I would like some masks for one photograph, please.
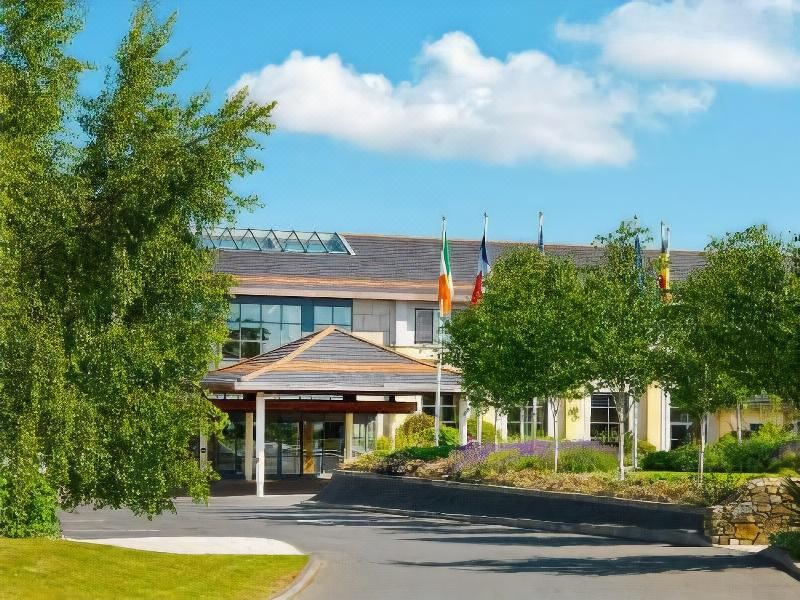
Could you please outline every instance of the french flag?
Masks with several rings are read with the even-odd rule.
[[[486,236],[488,221],[488,216],[484,214],[484,225],[483,236],[481,242],[478,269],[472,294],[471,300],[471,304],[475,305],[479,302],[483,294],[484,288],[484,278],[488,275],[490,268],[486,244]]]

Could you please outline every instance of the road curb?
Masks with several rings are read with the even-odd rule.
[[[271,598],[271,600],[290,600],[294,598],[303,590],[308,586],[316,575],[322,563],[315,556],[311,555],[307,564],[290,586],[278,595]]]
[[[473,524],[496,525],[562,533],[573,533],[626,539],[638,541],[661,543],[679,546],[705,547],[711,545],[710,541],[698,533],[687,530],[673,530],[649,529],[633,526],[610,524],[569,523],[527,519],[446,513],[377,507],[365,505],[351,505],[327,503],[311,500],[300,503],[305,506],[330,509],[365,511],[422,518],[432,518],[449,520]]]
[[[766,559],[799,581],[800,581],[800,562],[795,562],[789,553],[779,548],[772,546],[756,554]]]

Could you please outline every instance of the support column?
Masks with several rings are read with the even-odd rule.
[[[253,463],[254,453],[254,440],[253,436],[254,432],[254,416],[252,412],[247,412],[245,415],[245,450],[244,463],[245,479],[248,481],[253,481],[254,477]]]
[[[384,424],[384,414],[377,412],[375,422],[375,434],[376,444],[378,437],[384,436],[385,427]]]
[[[344,459],[347,460],[352,459],[353,449],[352,445],[353,431],[353,413],[345,413],[344,432],[345,437],[344,444]]]
[[[460,445],[466,445],[468,441],[468,434],[467,423],[469,416],[469,406],[463,393],[458,395],[458,396],[459,434],[459,441]]]
[[[265,399],[263,394],[258,393],[256,397],[256,438],[255,442],[256,450],[256,493],[257,497],[264,497],[265,469]]]

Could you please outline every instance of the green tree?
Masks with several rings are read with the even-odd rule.
[[[0,226],[3,308],[0,326],[0,452],[12,503],[42,478],[67,508],[83,502],[129,508],[138,513],[155,514],[172,507],[172,495],[181,488],[199,500],[206,497],[212,472],[199,466],[188,451],[191,436],[218,429],[223,417],[199,391],[198,381],[216,357],[214,347],[224,337],[229,279],[213,271],[214,255],[200,244],[199,231],[229,219],[256,199],[236,195],[230,187],[233,177],[246,175],[261,167],[250,152],[259,147],[256,135],[269,133],[271,107],[247,104],[243,91],[212,110],[208,94],[197,94],[184,101],[169,90],[184,66],[180,59],[161,57],[175,18],[159,24],[147,3],[137,9],[102,93],[80,102],[74,86],[82,65],[62,53],[80,24],[74,4],[65,0],[0,0],[0,199],[3,211]],[[0,520],[24,520],[25,506],[12,504]]]
[[[603,252],[602,259],[586,271],[586,289],[592,308],[591,331],[592,351],[590,380],[597,386],[611,390],[618,417],[618,458],[620,479],[624,479],[624,444],[627,421],[630,410],[656,376],[656,351],[659,335],[658,321],[662,303],[655,273],[651,265],[636,265],[635,240],[638,234],[644,243],[649,240],[647,230],[634,223],[622,222],[615,232],[596,238],[595,243]]]
[[[450,324],[445,360],[462,369],[464,386],[469,394],[491,399],[494,404],[506,412],[524,405],[533,397],[544,399],[551,405],[557,432],[560,402],[578,394],[588,380],[589,334],[589,308],[577,269],[572,261],[540,253],[532,248],[511,251],[498,260],[487,280],[485,294],[478,305],[454,316]],[[555,445],[555,467],[558,467],[558,433]]]
[[[670,388],[672,401],[701,420],[700,469],[702,473],[706,423],[709,414],[721,408],[739,407],[746,398],[765,392],[775,394],[785,389],[786,373],[780,369],[786,362],[787,350],[795,333],[792,323],[794,318],[792,289],[793,283],[788,264],[786,247],[763,226],[755,226],[712,241],[706,248],[706,266],[691,273],[684,282],[676,286],[674,302],[666,312],[665,368],[661,376]]]

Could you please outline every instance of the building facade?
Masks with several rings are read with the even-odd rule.
[[[203,382],[219,407],[229,413],[231,425],[220,440],[201,440],[200,456],[206,455],[224,476],[255,477],[256,406],[264,401],[265,473],[271,475],[318,473],[331,469],[340,461],[374,449],[380,437],[390,446],[398,426],[412,411],[433,414],[435,398],[435,364],[440,346],[437,295],[440,243],[438,238],[241,229],[225,229],[207,233],[205,242],[217,250],[216,270],[234,276],[227,339],[221,348],[222,362]],[[484,414],[482,418],[496,425],[500,439],[548,435],[571,439],[613,439],[619,428],[611,395],[601,389],[582,399],[565,401],[557,432],[551,412],[538,402],[507,415]],[[222,385],[220,377],[235,364],[254,364],[259,356],[269,357],[302,340],[309,341],[324,331],[334,331],[350,350],[328,348],[324,363],[341,365],[321,377],[319,365],[295,357],[275,369],[311,383],[291,386],[262,376],[262,388],[244,382]],[[670,406],[668,394],[653,384],[640,400],[636,425],[640,436],[662,451],[686,442],[697,429],[688,415]],[[451,240],[451,264],[455,287],[454,310],[468,306],[478,264],[479,240]],[[458,429],[461,441],[466,443],[469,406],[453,373],[442,395],[442,423]],[[742,413],[744,430],[755,430],[764,422],[788,423],[789,415],[765,400],[755,399]],[[601,250],[588,245],[547,245],[547,253],[567,256],[582,266],[601,260]],[[672,280],[681,280],[705,262],[701,252],[672,251],[671,270]],[[709,420],[710,441],[736,428],[735,414],[723,412]],[[521,243],[489,242],[489,261]],[[380,356],[366,347],[388,351]],[[365,384],[380,380],[381,388]],[[303,369],[314,369],[316,379]]]

